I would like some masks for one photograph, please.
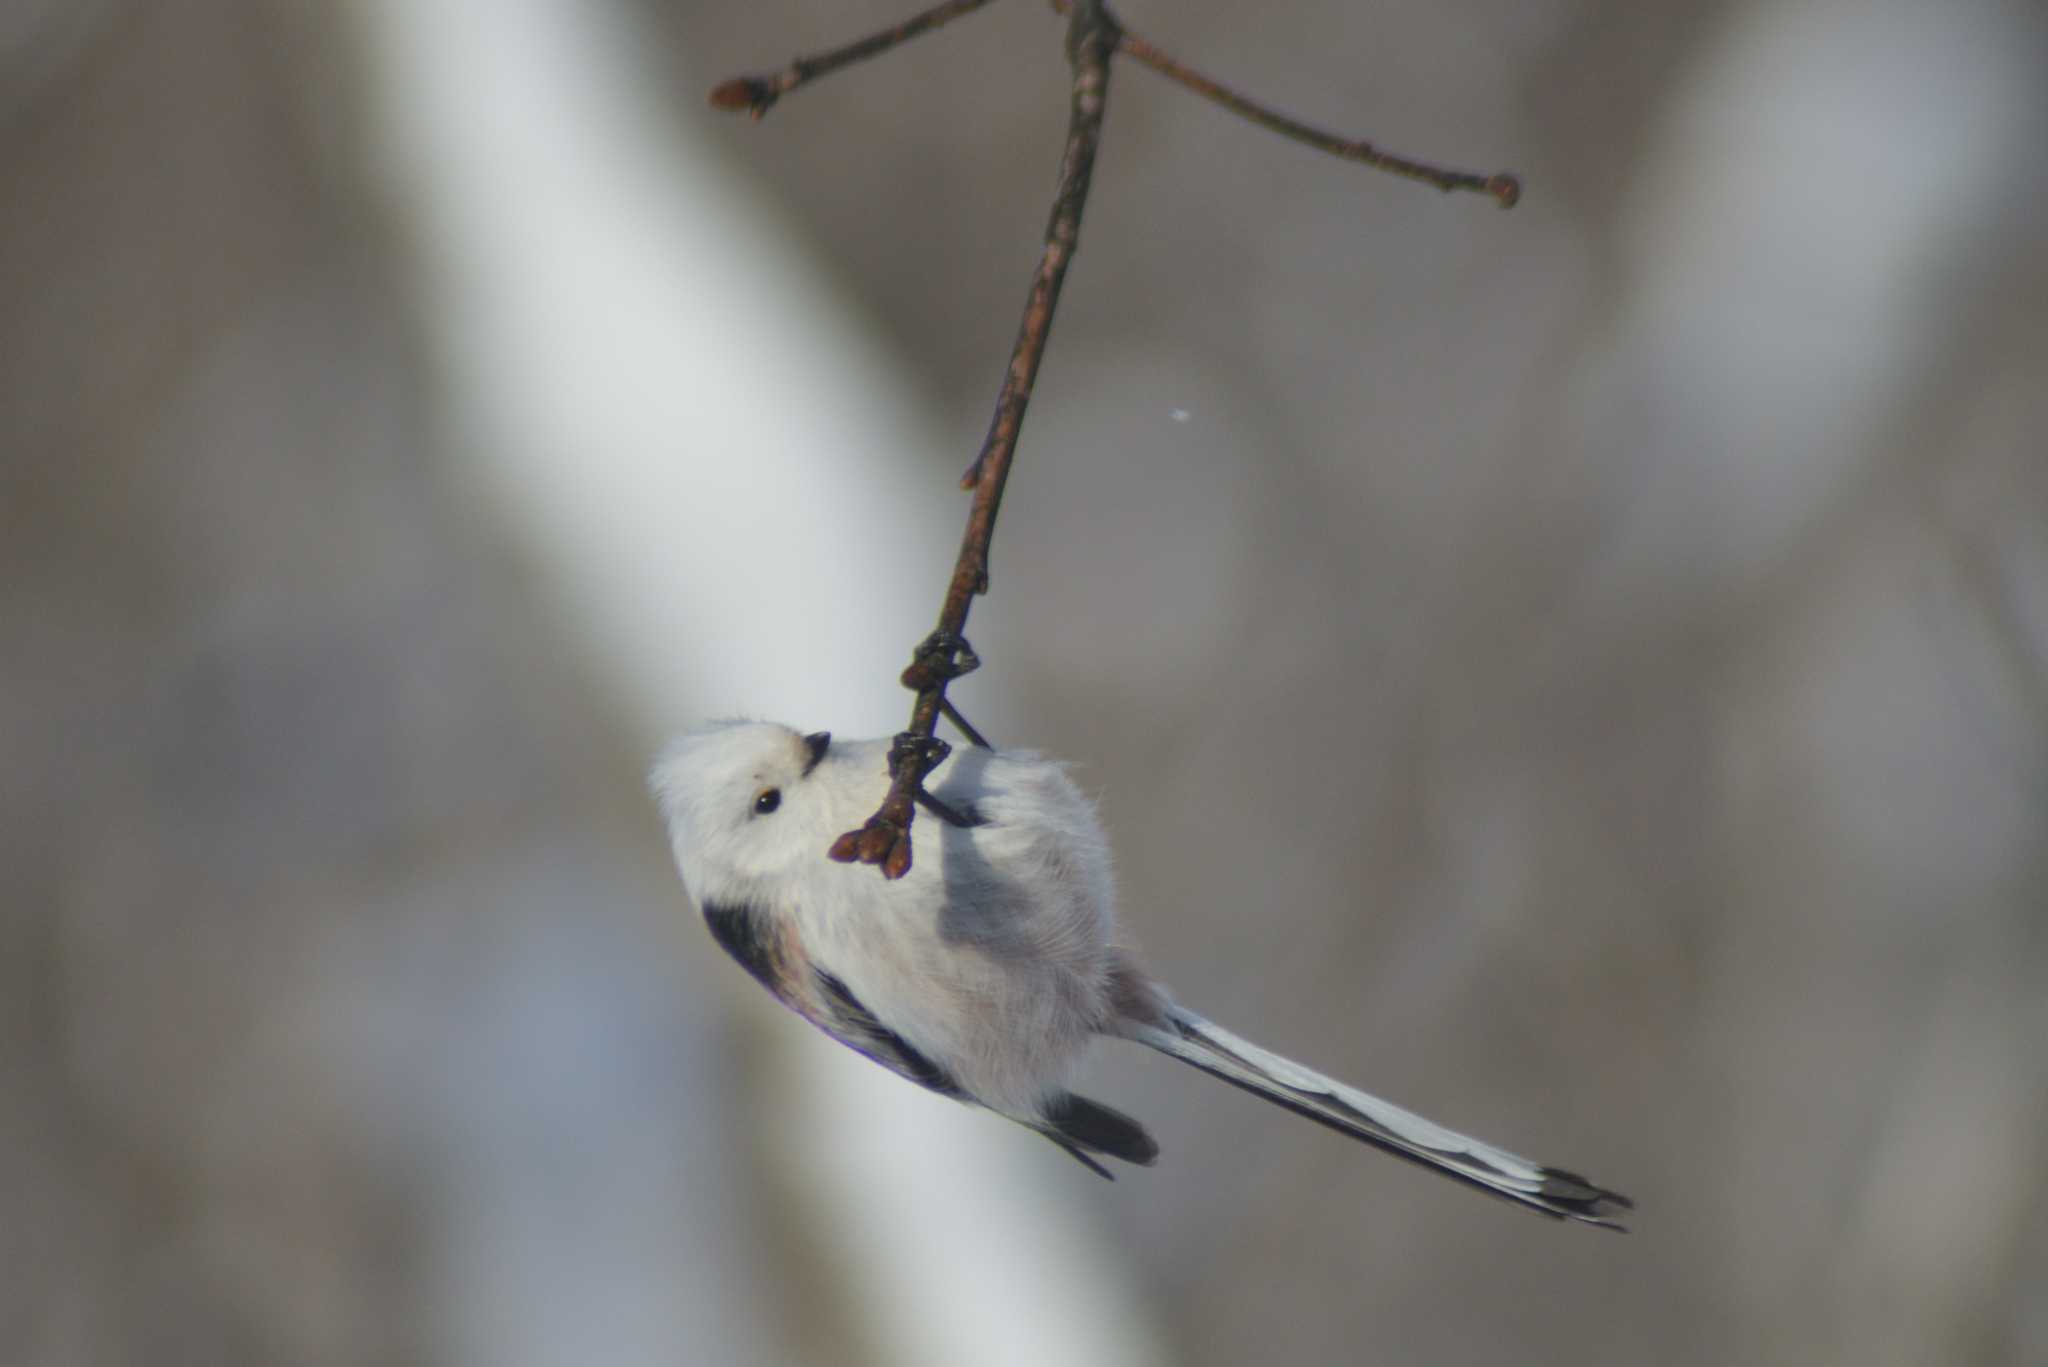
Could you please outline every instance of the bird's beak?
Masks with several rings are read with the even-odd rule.
[[[819,731],[805,735],[803,739],[809,753],[809,758],[802,775],[807,776],[827,755],[832,735],[827,731]]]

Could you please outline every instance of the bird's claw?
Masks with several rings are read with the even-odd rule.
[[[933,632],[915,648],[912,661],[901,674],[901,683],[912,691],[921,692],[940,686],[980,668],[981,661],[967,640],[956,632],[940,629]]]

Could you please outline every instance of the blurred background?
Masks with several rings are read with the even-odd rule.
[[[793,96],[758,126],[707,111],[706,89],[902,17],[899,0],[205,0],[5,0],[0,25],[0,1354],[6,1364],[2048,1363],[2048,172],[2048,18],[2034,0],[1396,0],[1383,4],[1127,0],[1123,15],[1164,47],[1300,115],[1403,152],[1525,178],[1514,213],[1326,162],[1120,65],[1095,191],[971,634],[988,665],[956,697],[994,737],[1072,758],[1113,830],[1128,921],[1156,971],[1206,1015],[1445,1122],[1632,1193],[1642,1208],[1627,1239],[1550,1224],[1420,1174],[1130,1047],[1103,1049],[1083,1088],[1145,1119],[1165,1156],[1108,1187],[1024,1132],[915,1092],[782,1015],[716,950],[685,904],[640,776],[666,731],[735,711],[878,735],[908,715],[893,677],[934,616],[966,507],[952,484],[981,437],[1035,257],[1066,118],[1060,23],[1017,0]]]

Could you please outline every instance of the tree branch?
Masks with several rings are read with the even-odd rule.
[[[917,693],[909,729],[899,735],[891,753],[892,785],[881,807],[861,829],[843,834],[828,851],[834,860],[878,865],[886,878],[899,878],[911,868],[910,826],[924,779],[951,750],[934,735],[949,683],[977,664],[962,635],[973,597],[989,589],[989,551],[999,507],[1067,268],[1075,251],[1102,129],[1112,55],[1120,31],[1101,0],[1073,0],[1066,42],[1072,73],[1069,131],[1039,266],[1029,290],[1016,342],[983,446],[962,482],[974,491],[966,531],[935,630],[917,650],[901,681]]]
[[[980,665],[963,634],[973,598],[988,591],[990,547],[1000,504],[1068,265],[1075,251],[1102,130],[1112,56],[1121,52],[1245,119],[1329,154],[1448,190],[1479,190],[1509,208],[1520,197],[1519,181],[1507,172],[1486,176],[1451,170],[1383,152],[1367,141],[1339,139],[1242,96],[1122,29],[1104,0],[1050,0],[1053,10],[1068,17],[1066,46],[1072,74],[1069,131],[1042,253],[987,435],[961,483],[973,495],[963,541],[934,631],[916,649],[900,680],[916,694],[909,728],[896,736],[889,755],[890,786],[880,807],[861,828],[838,836],[827,853],[833,860],[878,865],[886,878],[901,878],[912,866],[911,824],[919,804],[956,827],[979,824],[975,811],[958,811],[925,791],[923,782],[951,751],[934,733],[941,715],[951,720],[974,745],[988,745],[945,696],[949,684]],[[819,55],[798,59],[777,75],[732,78],[710,92],[713,107],[761,116],[784,94],[847,65],[872,57],[985,5],[989,0],[946,0],[889,29]]]
[[[787,69],[773,75],[736,77],[721,83],[710,92],[709,101],[714,108],[732,112],[744,111],[758,121],[780,97],[822,76],[877,55],[986,5],[990,0],[947,0],[897,25],[818,55],[796,58]]]
[[[1512,208],[1521,195],[1518,177],[1506,171],[1485,175],[1454,170],[1384,152],[1369,141],[1343,139],[1291,118],[1234,91],[1201,72],[1184,65],[1142,37],[1126,30],[1120,33],[1118,50],[1197,94],[1262,127],[1336,157],[1424,183],[1444,191],[1476,191],[1493,196],[1501,208]]]

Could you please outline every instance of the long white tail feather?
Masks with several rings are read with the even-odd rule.
[[[1318,1073],[1245,1040],[1177,1005],[1169,1007],[1165,1025],[1131,1025],[1129,1037],[1334,1129],[1543,1214],[1612,1229],[1624,1228],[1611,1217],[1633,1206],[1628,1198],[1597,1186],[1575,1174],[1545,1166],[1445,1128],[1404,1109]]]

